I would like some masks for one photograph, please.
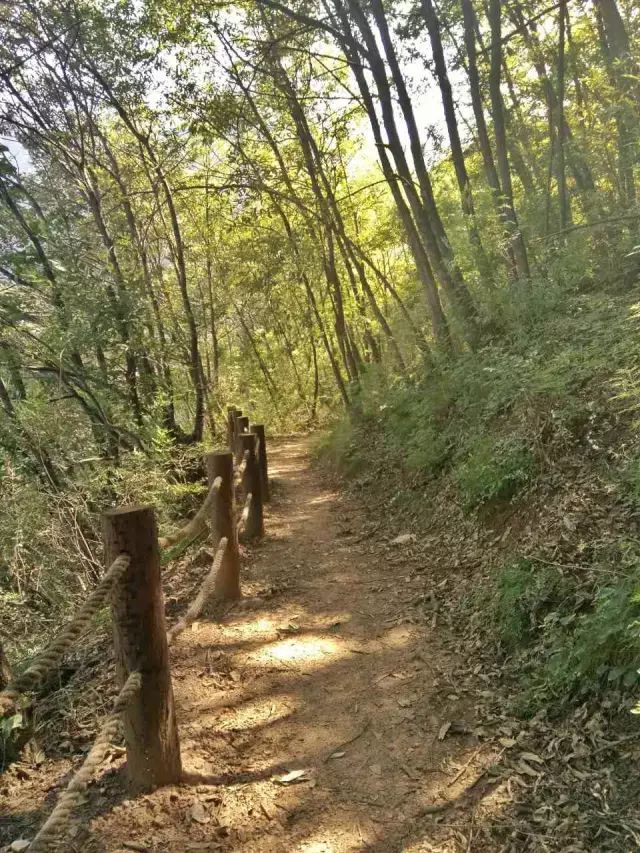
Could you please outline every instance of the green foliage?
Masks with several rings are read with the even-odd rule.
[[[24,715],[20,712],[2,718],[0,718],[0,771],[4,768],[8,762],[15,757],[17,750],[16,738],[24,727]]]
[[[559,707],[578,697],[585,697],[613,687],[628,688],[638,683],[637,671],[640,660],[640,564],[635,560],[627,573],[617,578],[612,575],[609,583],[592,587],[577,584],[575,579],[555,567],[534,561],[521,560],[508,563],[495,573],[487,590],[476,596],[475,604],[480,607],[485,631],[489,641],[497,641],[502,649],[513,657],[513,668],[522,689],[514,700],[523,712],[530,713],[543,706],[553,705]]]
[[[556,296],[545,296],[535,315],[514,312],[500,342],[485,346],[480,352],[440,361],[424,378],[389,382],[379,371],[367,376],[358,396],[359,418],[344,418],[336,427],[335,444],[355,447],[357,432],[365,425],[369,441],[373,434],[381,439],[389,454],[409,472],[430,477],[452,468],[464,505],[470,508],[496,500],[507,500],[535,476],[539,445],[544,442],[567,448],[588,442],[590,429],[614,397],[619,408],[639,408],[640,382],[629,375],[628,365],[640,359],[640,349],[635,306],[630,298],[564,292],[562,301]],[[533,297],[522,298],[527,307]],[[340,453],[332,459],[339,464]]]
[[[560,300],[545,295],[546,304],[528,314],[514,309],[506,321],[501,340],[473,353],[442,361],[421,381],[387,383],[381,375],[370,379],[359,399],[360,419],[342,420],[323,444],[334,450],[333,463],[348,473],[366,470],[368,448],[382,449],[413,477],[401,483],[391,502],[396,508],[409,504],[428,478],[438,490],[454,486],[465,509],[492,509],[542,480],[561,456],[587,458],[594,454],[604,463],[602,434],[609,435],[618,418],[636,430],[640,396],[640,381],[630,366],[638,362],[637,309],[633,297],[570,291]],[[521,690],[515,692],[520,709],[528,714],[545,705],[558,707],[579,697],[634,683],[640,658],[640,605],[634,595],[640,587],[640,560],[632,544],[613,541],[611,554],[599,554],[584,576],[534,560],[508,560],[474,601],[487,639],[508,656]],[[640,506],[640,463],[634,438],[625,447],[627,460],[617,472],[608,461],[602,471],[606,483],[634,508]]]
[[[484,435],[472,444],[466,458],[455,468],[454,475],[461,494],[463,504],[470,509],[489,503],[511,499],[532,477],[534,472],[534,458],[527,446],[515,435],[496,440]]]
[[[546,667],[545,676],[555,694],[560,696],[566,691],[578,690],[583,695],[608,685],[620,685],[628,687],[638,682],[637,671],[640,660],[640,600],[637,593],[640,583],[640,570],[598,590],[589,611],[579,615],[569,614],[564,618],[549,618],[544,630],[551,636],[549,660]]]
[[[0,482],[5,500],[5,510],[0,516],[0,619],[8,632],[20,645],[21,657],[28,658],[45,644],[58,623],[73,611],[102,573],[102,513],[106,507],[116,504],[153,503],[161,530],[173,528],[179,521],[192,515],[201,502],[206,489],[200,479],[194,482],[195,463],[202,458],[203,447],[173,449],[161,445],[153,458],[136,452],[125,455],[117,468],[93,459],[82,466],[82,477],[62,495],[46,494],[32,478],[11,467],[3,472]],[[13,663],[19,669],[22,661],[14,659]],[[174,550],[178,554],[183,548],[179,543]]]
[[[367,463],[366,453],[359,449],[356,442],[356,434],[348,420],[342,419],[329,429],[320,433],[315,443],[315,455],[336,472],[341,472],[349,476],[356,476]]]
[[[542,616],[561,598],[563,587],[563,579],[560,573],[551,567],[533,563],[527,560],[519,560],[505,564],[491,580],[489,592],[481,594],[481,602],[486,612],[488,623],[495,631],[496,639],[506,651],[513,652],[536,637],[540,629]]]

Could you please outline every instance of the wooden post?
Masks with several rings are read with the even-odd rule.
[[[222,482],[214,508],[211,528],[216,548],[222,537],[226,537],[228,541],[215,583],[216,594],[222,599],[236,599],[241,596],[240,581],[240,562],[236,526],[234,518],[233,457],[232,452],[207,453],[205,460],[209,485],[212,485],[216,477],[221,477]]]
[[[234,408],[231,415],[232,424],[232,428],[230,446],[229,448],[235,455],[237,443],[238,425],[238,418],[242,416],[242,412],[240,409]]]
[[[241,454],[248,450],[249,454],[243,480],[243,493],[245,497],[251,492],[252,499],[248,516],[244,531],[245,539],[255,539],[263,536],[264,532],[262,495],[262,478],[255,451],[256,437],[255,433],[244,433],[239,436],[241,444]]]
[[[136,791],[150,790],[161,785],[178,782],[182,775],[180,752],[169,663],[157,533],[154,509],[149,506],[130,506],[108,511],[104,516],[104,537],[107,566],[121,553],[126,553],[131,557],[130,565],[112,593],[112,607],[117,675],[121,686],[132,671],[141,671],[143,684],[123,717],[127,749],[127,768],[131,787]]]
[[[270,487],[268,473],[268,462],[266,446],[265,427],[261,424],[254,424],[251,429],[256,434],[259,444],[258,453],[257,453],[262,482],[262,493],[263,503],[270,502]]]
[[[232,406],[227,408],[227,441],[229,449],[233,451],[233,446],[235,430],[235,415],[236,411],[235,407]]]
[[[242,434],[248,433],[249,429],[249,418],[246,416],[240,416],[236,418],[236,463],[240,462],[242,458],[243,452],[241,438],[240,438]]]

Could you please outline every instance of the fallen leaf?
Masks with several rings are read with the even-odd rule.
[[[409,544],[416,541],[416,534],[406,533],[398,535],[395,539],[391,540],[390,545],[404,545]]]
[[[520,758],[529,761],[540,764],[544,764],[544,759],[538,755],[530,752],[523,752],[520,754]]]
[[[273,776],[272,781],[276,783],[285,785],[290,784],[294,784],[310,780],[309,771],[306,769],[298,769],[287,772],[289,773],[278,776]]]
[[[277,632],[280,633],[290,634],[299,632],[301,629],[299,625],[292,622],[287,625],[277,628]]]
[[[201,824],[205,824],[210,822],[210,817],[201,802],[196,801],[190,809],[189,813],[191,820],[195,821]]]
[[[520,760],[517,767],[518,771],[525,774],[533,777],[537,777],[541,776],[541,773],[533,768],[524,761]]]
[[[329,759],[336,759],[344,757],[347,753],[344,751],[337,751],[329,755]]]
[[[451,721],[447,721],[442,724],[439,730],[438,735],[438,740],[443,741],[449,731],[451,727],[452,723]]]
[[[499,743],[503,746],[508,749],[514,746],[517,742],[514,738],[503,737],[499,739]]]

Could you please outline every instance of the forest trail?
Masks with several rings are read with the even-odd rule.
[[[360,509],[324,483],[310,465],[310,440],[296,437],[270,445],[270,466],[275,486],[266,521],[266,539],[250,553],[243,583],[246,598],[217,621],[201,621],[172,647],[172,669],[185,771],[192,774],[191,783],[101,808],[90,823],[91,849],[111,851],[137,850],[196,851],[218,850],[311,852],[452,850],[452,846],[424,846],[442,831],[437,822],[472,825],[478,775],[496,756],[483,752],[465,731],[441,740],[443,726],[464,714],[453,683],[447,681],[448,660],[435,641],[438,629],[413,623],[407,617],[422,581],[402,568],[402,547],[379,541]],[[451,801],[444,813],[430,814],[432,806]]]

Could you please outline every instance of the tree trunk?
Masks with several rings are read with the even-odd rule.
[[[418,234],[411,212],[405,200],[399,185],[397,176],[390,162],[370,90],[359,59],[352,46],[353,38],[346,16],[341,15],[341,23],[345,30],[345,38],[342,47],[356,79],[370,123],[383,173],[391,191],[426,298],[434,336],[438,344],[446,350],[450,345],[450,336],[447,321],[440,300],[433,272],[426,252]]]
[[[623,200],[630,205],[635,203],[637,195],[634,173],[634,164],[637,158],[635,151],[638,135],[638,98],[640,94],[640,76],[631,56],[629,39],[621,16],[615,0],[595,0],[596,18],[601,45],[607,71],[613,87],[619,92],[620,102],[614,105],[614,110],[618,142],[619,181]],[[627,101],[636,105],[634,111],[628,106]]]
[[[557,138],[558,156],[557,178],[558,182],[558,192],[560,211],[560,224],[562,229],[567,228],[572,222],[570,200],[567,187],[565,161],[565,135],[564,130],[565,126],[564,109],[565,87],[565,34],[566,8],[561,4],[559,11],[558,62],[557,84],[558,90],[558,134]]]
[[[376,84],[381,102],[383,121],[388,138],[388,142],[429,258],[443,289],[462,323],[468,343],[473,347],[478,341],[478,330],[476,309],[458,266],[438,213],[422,151],[422,146],[410,98],[399,65],[384,12],[379,0],[373,0],[372,10],[395,86],[409,137],[412,157],[421,193],[419,200],[414,188],[413,179],[403,151],[394,116],[392,98],[384,62],[377,46],[376,39],[364,13],[357,0],[347,0],[348,6],[361,33],[368,51],[371,72]]]
[[[466,166],[457,120],[451,85],[445,59],[438,16],[431,0],[421,0],[422,12],[426,23],[431,45],[436,78],[440,91],[451,150],[451,155],[461,200],[462,209],[467,219],[467,226],[471,242],[476,249],[483,277],[490,281],[493,277],[489,262],[483,246],[475,220],[475,212],[471,186]]]
[[[195,395],[195,406],[193,428],[190,440],[197,442],[202,440],[204,430],[205,396],[197,327],[188,288],[184,243],[172,190],[160,163],[147,136],[139,131],[134,121],[116,95],[112,88],[93,62],[89,59],[88,68],[103,90],[109,102],[138,143],[148,159],[164,195],[173,237],[172,249],[174,256],[178,286],[188,331],[189,349],[189,372]]]
[[[501,27],[501,0],[490,0],[489,11],[491,34],[491,55],[489,83],[492,106],[497,162],[502,195],[503,220],[511,240],[518,274],[521,279],[528,280],[530,275],[527,253],[522,234],[519,228],[514,206],[511,176],[507,150],[507,142],[502,97],[500,89],[502,62]]]

